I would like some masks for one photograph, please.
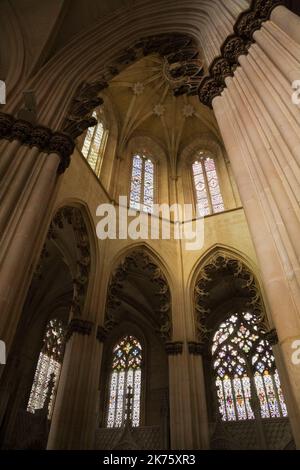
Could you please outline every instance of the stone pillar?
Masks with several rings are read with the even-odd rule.
[[[70,156],[74,147],[74,140],[66,134],[52,131],[42,126],[35,126],[23,120],[18,120],[7,114],[0,113],[0,176],[1,199],[0,218],[0,261],[1,265],[0,274],[0,338],[6,342],[7,352],[9,352],[18,323],[21,309],[20,298],[25,297],[31,265],[35,255],[35,243],[43,224],[51,203],[59,173],[63,172],[69,164]]]
[[[97,406],[98,388],[102,350],[102,344],[98,341],[93,323],[89,321],[81,319],[72,319],[69,326],[68,338],[52,419],[47,449],[53,449],[82,450],[94,448],[95,433],[97,424]]]
[[[300,338],[300,248],[299,244],[300,222],[299,202],[300,198],[300,109],[292,101],[292,89],[291,82],[300,72],[300,46],[284,32],[270,21],[262,23],[260,30],[255,24],[250,35],[249,23],[246,33],[242,27],[238,37],[229,41],[221,57],[211,70],[211,76],[205,84],[210,86],[212,104],[231,163],[253,239],[270,307],[273,323],[277,330],[291,393],[288,402],[291,423],[296,443],[300,448],[300,367],[292,362],[293,343]],[[249,37],[253,44],[249,49]],[[204,97],[203,88],[199,95]]]
[[[206,397],[205,382],[202,354],[203,354],[203,345],[198,342],[188,342],[189,358],[190,381],[191,395],[191,399],[193,422],[193,434],[195,438],[195,449],[206,450],[210,448],[208,417]]]
[[[172,450],[194,449],[194,438],[192,430],[192,411],[190,401],[189,379],[188,362],[188,353],[183,346],[183,342],[176,341],[166,343],[166,350],[169,360],[169,395],[170,417],[170,425],[171,447]]]
[[[273,11],[270,18],[273,24],[275,24],[291,38],[296,42],[300,44],[300,17],[292,12],[284,6],[277,6]]]

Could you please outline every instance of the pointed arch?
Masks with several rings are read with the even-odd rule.
[[[240,283],[239,288],[243,294],[241,295],[247,297],[246,301],[256,313],[267,330],[271,329],[271,323],[266,305],[262,287],[259,281],[258,269],[252,261],[245,255],[232,247],[217,244],[208,249],[193,267],[188,283],[188,289],[190,296],[194,313],[196,335],[200,343],[205,343],[209,336],[210,329],[208,325],[212,322],[212,315],[211,308],[206,303],[210,288],[209,284],[212,279],[211,274],[207,271],[230,268],[233,281],[234,283],[238,279]],[[215,305],[213,310],[218,311]]]
[[[119,253],[113,263],[113,267],[108,284],[105,317],[103,326],[98,328],[98,335],[103,341],[117,324],[121,321],[122,309],[122,304],[125,295],[123,287],[126,285],[128,290],[128,282],[134,283],[134,276],[143,277],[144,281],[148,283],[149,290],[151,298],[148,298],[148,305],[152,305],[148,311],[147,319],[152,325],[155,330],[164,341],[169,341],[172,335],[171,300],[171,293],[168,281],[161,264],[145,244],[140,243],[125,249],[122,255]],[[135,303],[133,299],[126,298],[125,302],[131,302]],[[149,294],[146,287],[144,294]]]

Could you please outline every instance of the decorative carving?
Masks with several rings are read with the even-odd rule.
[[[78,87],[74,97],[71,102],[65,119],[62,126],[63,132],[69,134],[74,139],[81,135],[85,130],[97,124],[97,120],[91,116],[93,110],[103,104],[103,99],[97,95],[109,85],[105,80],[100,80],[92,83],[82,82]]]
[[[171,304],[169,287],[164,275],[159,267],[153,261],[147,253],[142,249],[137,249],[132,252],[121,262],[119,266],[113,274],[110,281],[107,294],[106,311],[104,325],[98,328],[97,336],[100,341],[104,341],[107,335],[115,326],[119,322],[118,309],[121,303],[118,297],[123,288],[124,282],[132,269],[138,266],[148,275],[150,280],[156,286],[156,294],[159,299],[159,307],[156,311],[157,317],[157,332],[165,342],[170,340],[172,331],[171,314]]]
[[[77,273],[75,278],[73,281],[73,297],[71,305],[71,312],[74,317],[80,317],[86,294],[89,279],[90,265],[91,260],[90,255],[89,237],[87,231],[86,225],[80,210],[74,207],[67,206],[59,210],[55,215],[50,226],[48,233],[47,238],[55,240],[58,236],[58,231],[63,230],[66,224],[72,225],[77,245],[78,254],[77,265]]]
[[[265,337],[268,342],[269,342],[271,346],[278,344],[278,337],[276,329],[271,329],[265,333]]]
[[[195,300],[196,318],[198,337],[200,343],[204,344],[208,338],[211,332],[207,326],[207,321],[208,317],[211,312],[210,301],[210,290],[214,284],[214,278],[221,271],[239,280],[239,288],[245,298],[245,305],[250,308],[252,313],[256,316],[258,322],[265,331],[268,329],[267,321],[259,290],[254,275],[240,260],[231,258],[221,254],[216,254],[202,270],[195,287]]]
[[[71,337],[73,333],[77,333],[83,335],[90,335],[92,330],[93,324],[92,322],[88,321],[78,318],[73,318],[70,322],[68,326],[66,337],[67,342]]]
[[[203,343],[198,342],[194,342],[190,341],[189,343],[188,341],[188,349],[190,354],[195,355],[201,355],[201,357],[204,353]]]
[[[48,153],[57,153],[61,159],[58,171],[59,174],[63,173],[70,164],[70,157],[73,152],[75,145],[74,141],[69,135],[62,133],[56,132],[52,134],[48,147]]]
[[[158,117],[162,117],[165,113],[166,108],[165,107],[165,106],[161,104],[156,104],[158,105],[155,105],[153,109],[153,113]]]
[[[8,114],[0,112],[0,136],[1,140],[3,138],[7,139],[8,138],[12,135],[11,134],[12,127],[15,121],[14,117]]]
[[[138,96],[142,95],[145,89],[145,88],[144,84],[140,82],[136,82],[132,87],[133,94],[136,96]]]
[[[34,146],[38,148],[46,148],[48,145],[52,134],[49,128],[42,126],[37,126],[32,129],[29,139],[28,141],[31,148],[32,147]]]
[[[35,146],[42,152],[49,153],[57,153],[61,160],[58,169],[58,173],[63,173],[70,164],[70,157],[73,152],[75,144],[71,136],[65,133],[55,132],[48,128],[43,126],[34,126],[30,123],[24,120],[16,119],[12,116],[5,113],[0,113],[0,138],[11,140],[18,140],[23,144],[31,147]]]
[[[222,45],[221,50],[221,55],[214,60],[209,68],[209,72],[199,84],[198,95],[201,102],[205,105],[212,107],[212,102],[215,97],[220,95],[225,87],[225,78],[229,76],[233,76],[234,71],[239,64],[238,59],[240,55],[247,54],[250,47],[255,41],[253,37],[254,32],[260,29],[263,22],[269,19],[273,9],[283,2],[275,0],[252,0],[251,6],[239,16],[234,27],[234,34],[229,36]]]
[[[160,55],[164,60],[163,72],[170,85],[173,90],[175,96],[186,93],[190,95],[196,95],[200,81],[204,73],[203,62],[199,57],[199,48],[194,39],[184,34],[174,33],[168,33],[146,38],[139,40],[133,47],[128,48],[121,52],[115,63],[107,67],[101,79],[92,83],[82,82],[77,89],[71,103],[62,127],[63,132],[70,134],[74,139],[84,132],[84,130],[97,124],[96,120],[91,119],[92,110],[104,103],[102,99],[97,95],[108,86],[107,80],[110,80],[119,73],[124,67],[149,54],[155,53]],[[133,93],[137,95],[142,93],[144,85],[138,83],[133,86]]]
[[[178,342],[166,342],[165,345],[165,349],[167,354],[170,355],[177,355],[182,354],[183,350],[183,342],[176,341]]]
[[[30,135],[33,128],[32,124],[24,120],[15,120],[11,129],[11,140],[18,140],[22,143],[28,143],[30,139]]]

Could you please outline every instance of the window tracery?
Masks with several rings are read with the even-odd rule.
[[[194,162],[192,166],[197,208],[199,215],[203,217],[211,214],[223,212],[225,209],[220,187],[215,163],[214,159],[206,155],[202,152],[200,152],[198,157]]]
[[[91,116],[98,120],[98,125],[88,128],[83,145],[82,149],[82,153],[87,160],[90,166],[97,175],[99,173],[101,161],[105,150],[105,146],[107,139],[107,131],[105,128],[104,123],[98,115],[95,110]]]
[[[139,426],[140,421],[141,388],[142,372],[141,368],[142,364],[142,348],[140,342],[133,336],[124,336],[113,348],[112,369],[110,381],[109,396],[107,419],[107,428],[122,427],[128,419],[133,427]],[[127,417],[128,408],[126,405],[126,397],[129,393],[131,397],[132,403],[131,415]]]
[[[250,420],[255,418],[255,402],[257,401],[258,412],[262,418],[274,418],[287,417],[287,410],[274,357],[271,346],[264,336],[264,332],[260,328],[256,317],[251,313],[247,312],[240,314],[234,314],[221,324],[214,336],[211,349],[219,409],[222,421],[229,421]]]
[[[154,195],[154,164],[152,160],[143,154],[137,154],[133,156],[132,161],[131,188],[130,186],[130,208],[137,210],[143,211],[149,213],[153,213]]]
[[[48,418],[51,417],[53,409],[55,397],[55,393],[58,384],[63,357],[65,342],[66,329],[63,322],[60,320],[55,318],[50,320],[47,325],[43,341],[43,346],[39,356],[34,378],[27,407],[27,411],[33,413],[37,410],[43,409],[48,402]]]

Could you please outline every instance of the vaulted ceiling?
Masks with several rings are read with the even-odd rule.
[[[219,133],[216,121],[211,110],[200,103],[198,97],[186,95],[175,97],[172,91],[177,84],[177,80],[172,78],[169,73],[168,66],[165,60],[157,55],[153,54],[142,59],[128,67],[111,81],[108,88],[105,92],[110,99],[113,110],[118,122],[119,139],[119,151],[121,155],[126,145],[133,136],[146,136],[151,138],[159,144],[170,160],[171,164],[175,165],[182,150],[202,135],[210,135],[212,139],[219,139]]]

